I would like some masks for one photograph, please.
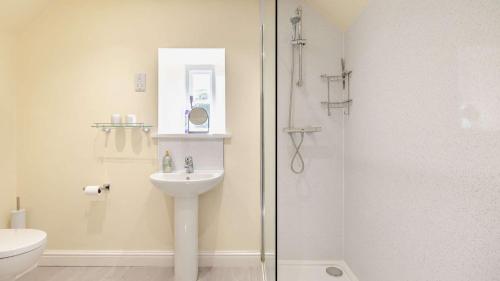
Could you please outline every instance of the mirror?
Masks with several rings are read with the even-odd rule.
[[[197,125],[202,125],[207,122],[209,118],[208,114],[206,110],[202,108],[195,108],[190,112],[189,116],[189,120],[192,124]]]
[[[212,49],[184,48],[161,48],[158,54],[158,134],[210,133],[225,133],[225,49],[216,48]]]
[[[188,118],[189,123],[188,126],[189,126],[188,131],[190,133],[204,133],[209,132],[210,125],[209,122],[209,115],[207,111],[203,108],[199,107],[195,108],[193,108],[190,112]]]

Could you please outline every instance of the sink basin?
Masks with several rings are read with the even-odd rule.
[[[187,173],[182,171],[171,173],[155,173],[150,176],[152,183],[158,188],[175,199],[174,215],[175,225],[175,253],[174,257],[175,275],[175,281],[198,281],[198,199],[199,195],[210,190],[223,180],[224,170],[196,170],[192,173]]]
[[[210,190],[223,180],[224,170],[201,170],[191,173],[187,173],[183,171],[171,173],[155,173],[150,176],[150,178],[154,185],[167,194],[176,197],[187,197],[196,196]]]

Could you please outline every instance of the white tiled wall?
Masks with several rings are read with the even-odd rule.
[[[360,18],[347,34],[346,49],[349,66],[353,69],[352,92],[353,104],[350,117],[346,122],[346,233],[345,240],[346,260],[361,281],[500,281],[500,34],[500,0],[372,0]]]
[[[170,151],[176,170],[180,170],[184,169],[184,161],[186,156],[192,156],[195,170],[200,169],[208,170],[211,169],[224,169],[224,146],[223,139],[183,139],[163,138],[158,140],[158,149],[159,169],[161,169],[162,160],[166,150]]]

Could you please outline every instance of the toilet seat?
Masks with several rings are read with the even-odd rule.
[[[0,229],[0,259],[8,258],[11,257],[27,253],[36,249],[44,245],[46,241],[47,234],[43,231],[32,229]]]

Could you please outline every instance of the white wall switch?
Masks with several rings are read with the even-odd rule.
[[[135,92],[146,92],[146,73],[137,73],[135,76]]]

